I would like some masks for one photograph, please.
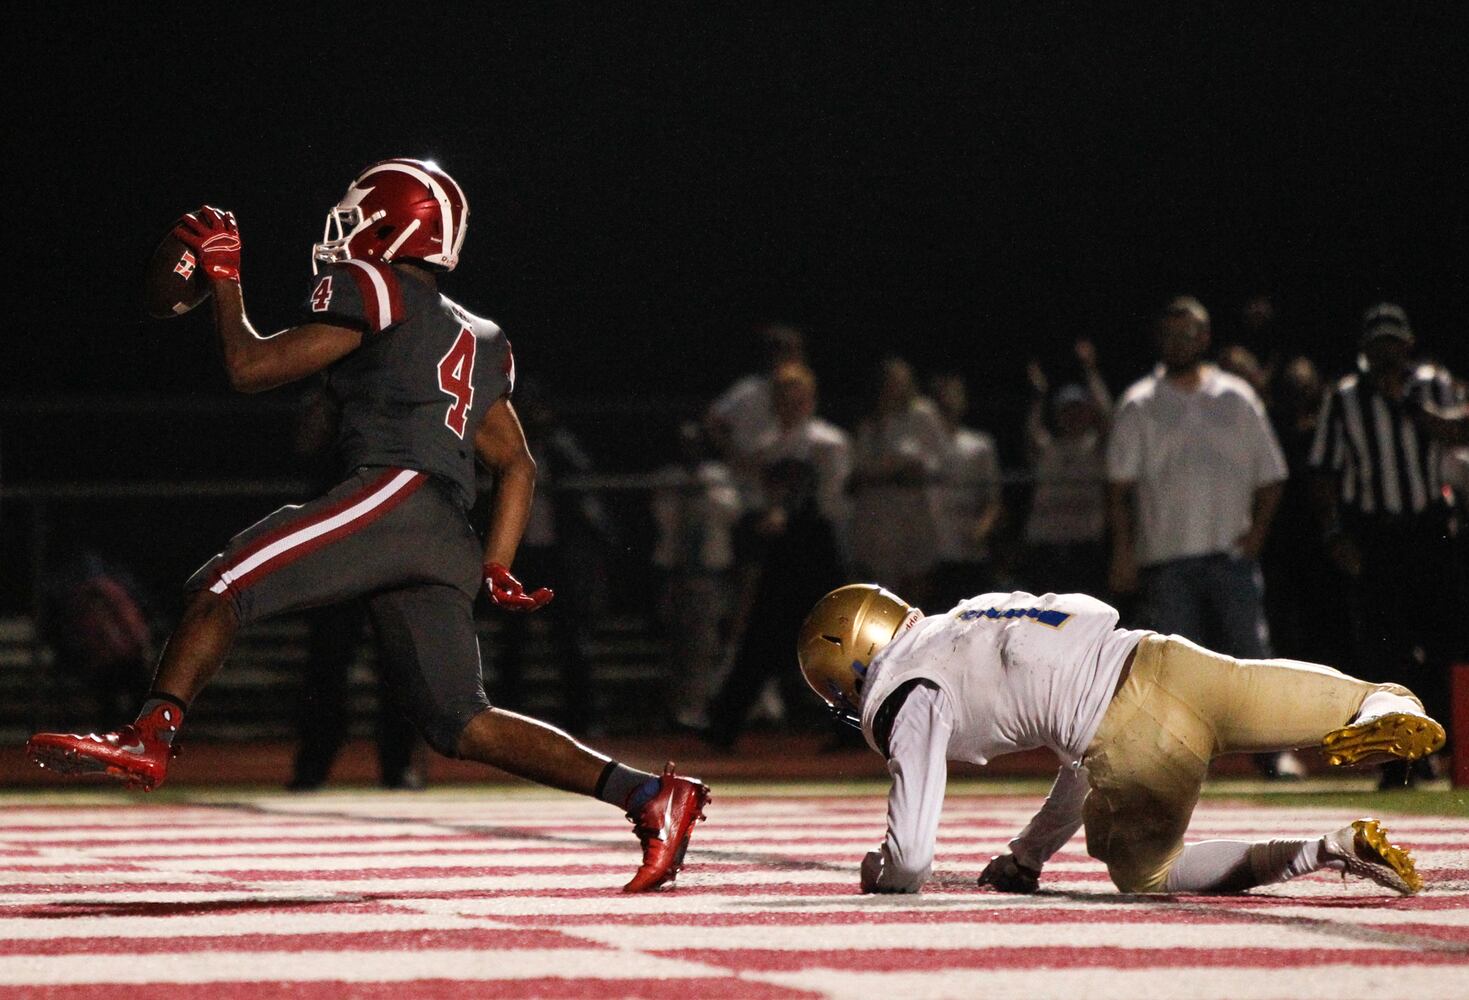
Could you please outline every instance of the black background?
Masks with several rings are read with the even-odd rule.
[[[1359,310],[1382,296],[1406,305],[1426,349],[1466,372],[1465,23],[1456,4],[1107,5],[740,5],[314,5],[296,13],[259,6],[79,5],[8,13],[9,200],[4,254],[10,278],[0,382],[12,422],[35,400],[226,394],[204,314],[163,322],[140,319],[140,268],[172,218],[204,201],[234,209],[244,232],[246,300],[260,329],[288,324],[309,285],[309,250],[327,210],[361,166],[388,155],[435,158],[463,184],[473,211],[462,263],[445,290],[509,331],[521,369],[564,400],[710,397],[753,362],[744,332],[762,316],[805,324],[829,409],[846,419],[861,410],[874,361],[901,352],[926,370],[959,369],[977,392],[977,422],[1000,424],[1022,404],[1024,361],[1036,354],[1060,369],[1076,336],[1094,337],[1115,384],[1139,375],[1149,357],[1142,320],[1169,293],[1194,291],[1214,310],[1221,339],[1249,292],[1275,293],[1284,332],[1336,371],[1349,364]],[[7,479],[85,477],[99,470],[179,474],[207,467],[206,448],[141,447],[81,419],[63,449],[10,435]]]

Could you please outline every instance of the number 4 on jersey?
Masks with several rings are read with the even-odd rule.
[[[332,296],[332,277],[328,275],[322,277],[310,295],[311,307],[314,312],[325,312],[329,307]]]
[[[454,402],[449,406],[444,419],[445,425],[462,439],[465,435],[468,412],[472,404],[474,393],[472,379],[477,340],[467,326],[460,331],[454,343],[437,364],[438,382],[441,391],[453,397]]]

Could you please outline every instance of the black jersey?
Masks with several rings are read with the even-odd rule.
[[[511,391],[515,374],[509,341],[495,323],[473,315],[422,282],[390,265],[351,260],[325,267],[314,279],[305,309],[311,320],[355,327],[364,331],[362,345],[327,369],[324,383],[342,406],[337,448],[342,469],[381,466],[420,470],[452,481],[466,507],[473,503],[475,491],[474,433],[488,408]]]

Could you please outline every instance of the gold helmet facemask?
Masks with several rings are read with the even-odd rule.
[[[834,590],[817,602],[800,629],[797,642],[798,661],[805,680],[841,720],[860,728],[861,691],[872,659],[901,630],[919,619],[923,613],[876,584],[852,584]]]

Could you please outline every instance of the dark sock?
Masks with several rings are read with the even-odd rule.
[[[160,724],[156,731],[157,737],[163,742],[171,746],[183,720],[184,714],[184,706],[180,700],[170,695],[154,692],[146,699],[137,717],[139,722],[158,711]]]
[[[651,773],[634,769],[615,761],[609,761],[599,778],[594,794],[595,798],[633,813],[655,795],[659,786],[659,778]]]
[[[187,711],[190,706],[174,695],[162,691],[151,690],[145,698],[144,712],[149,710],[149,706],[161,702],[170,704],[178,708],[181,713]]]

